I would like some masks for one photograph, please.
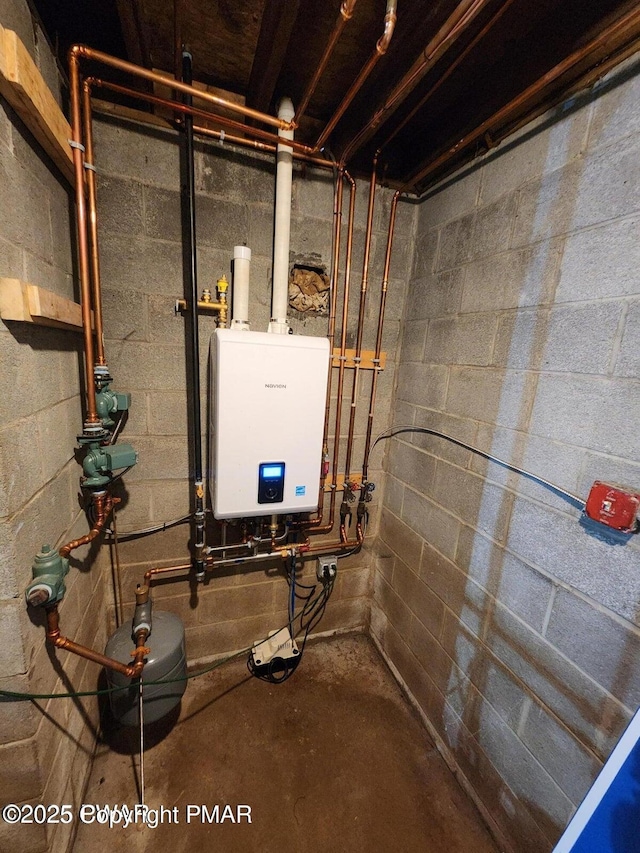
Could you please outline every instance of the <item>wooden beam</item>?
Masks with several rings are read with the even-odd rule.
[[[266,0],[262,17],[261,26],[249,80],[247,95],[247,105],[264,112],[268,113],[275,89],[287,52],[291,35],[298,14],[299,0]]]
[[[140,11],[136,0],[117,0],[116,5],[129,61],[137,65],[150,68],[151,64],[140,16]]]
[[[82,314],[80,305],[49,290],[13,278],[0,278],[0,319],[23,322],[78,331],[82,331]]]
[[[69,142],[71,131],[69,124],[29,53],[15,32],[0,27],[0,92],[20,117],[36,139],[70,183],[74,184],[74,176],[72,154]]]

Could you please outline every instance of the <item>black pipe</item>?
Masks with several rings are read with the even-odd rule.
[[[204,581],[206,565],[204,533],[205,519],[202,450],[199,353],[198,298],[196,239],[195,184],[193,115],[184,115],[183,128],[185,143],[185,173],[186,171],[183,235],[185,242],[185,252],[188,311],[186,315],[187,323],[187,338],[190,345],[191,398],[192,425],[194,512],[194,537],[193,566],[197,580]],[[192,86],[192,57],[190,52],[183,47],[182,58],[182,82]],[[188,94],[184,98],[185,104],[192,106],[192,98]]]

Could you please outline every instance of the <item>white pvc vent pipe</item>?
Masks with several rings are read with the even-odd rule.
[[[251,249],[244,245],[234,246],[233,255],[233,318],[231,324],[231,328],[242,330],[249,330],[249,290]]]
[[[279,143],[277,147],[276,164],[275,221],[274,228],[272,309],[268,332],[286,334],[290,331],[287,319],[291,204],[293,149],[289,146]],[[289,98],[284,98],[279,102],[278,117],[289,122],[293,119],[295,113],[292,102]],[[293,139],[294,132],[279,129],[277,134],[283,139]]]

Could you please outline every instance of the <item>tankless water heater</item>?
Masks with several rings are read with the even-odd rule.
[[[219,519],[313,511],[317,509],[322,456],[323,431],[329,361],[329,340],[321,337],[273,334],[232,329],[216,329],[211,342],[211,371],[213,394],[210,409],[211,468],[209,486],[215,517]]]

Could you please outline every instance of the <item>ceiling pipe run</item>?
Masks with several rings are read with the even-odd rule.
[[[368,78],[380,59],[385,55],[394,32],[397,16],[396,17],[397,0],[387,0],[386,11],[384,21],[384,30],[377,42],[374,52],[365,64],[334,114],[321,133],[315,145],[313,150],[321,150],[332,132]]]
[[[429,71],[465,31],[477,17],[493,0],[462,0],[428,43],[420,56],[392,91],[383,104],[373,115],[364,127],[354,136],[345,149],[343,159],[347,160],[372,137],[378,127],[388,120]],[[506,7],[513,1],[507,0]]]
[[[292,147],[281,142],[277,147],[276,162],[276,181],[273,249],[273,274],[271,319],[268,328],[269,333],[288,334],[290,328],[287,317],[288,297],[289,263],[293,153]],[[279,103],[278,118],[290,124],[294,114],[293,104],[289,98],[283,98]],[[292,140],[294,132],[290,130],[279,129],[278,134],[283,140]]]

